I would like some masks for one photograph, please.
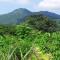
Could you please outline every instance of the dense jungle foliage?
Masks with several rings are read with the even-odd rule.
[[[60,60],[60,32],[56,30],[55,30],[57,26],[55,22],[49,21],[48,21],[47,17],[38,16],[38,19],[35,15],[34,17],[32,16],[28,18],[27,22],[23,23],[19,25],[8,26],[4,26],[0,25],[0,60]]]

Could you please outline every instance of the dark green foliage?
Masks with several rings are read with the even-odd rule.
[[[40,31],[41,30],[47,32],[53,32],[57,30],[57,25],[55,21],[49,20],[48,19],[46,16],[38,15],[32,15],[34,16],[29,16],[31,17],[27,18],[28,22],[28,24],[32,26],[34,28],[38,29]]]
[[[0,25],[0,34],[13,34],[14,35],[16,31],[15,28],[15,26],[6,26],[2,25],[4,26]]]

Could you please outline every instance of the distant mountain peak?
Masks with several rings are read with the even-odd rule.
[[[29,12],[27,13],[31,12],[27,9],[23,8],[19,8],[13,11],[13,12],[17,13],[18,12],[22,13]]]
[[[7,14],[1,15],[0,16],[0,24],[17,24],[22,22],[23,20],[24,22],[25,17],[29,16],[33,13],[28,10],[24,8],[20,8],[18,9],[17,9]]]

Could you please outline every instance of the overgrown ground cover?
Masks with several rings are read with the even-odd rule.
[[[1,31],[0,36],[0,60],[60,60],[60,32],[54,32],[50,33],[39,31],[30,27],[26,24],[21,24],[23,25],[17,25],[13,28],[9,28],[11,27],[7,28],[6,27],[4,28],[0,28],[0,33]]]

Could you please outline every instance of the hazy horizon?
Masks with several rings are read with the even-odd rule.
[[[21,8],[18,8],[14,9],[8,12],[2,13],[0,15],[8,14],[16,10],[16,9],[20,9]],[[36,11],[32,11],[26,8],[22,8],[22,9],[26,9],[31,12],[41,12],[39,11],[41,10]],[[49,12],[54,13],[60,15],[60,14],[58,14],[58,13],[45,10],[46,11]],[[44,10],[43,10],[40,11],[44,11]]]

